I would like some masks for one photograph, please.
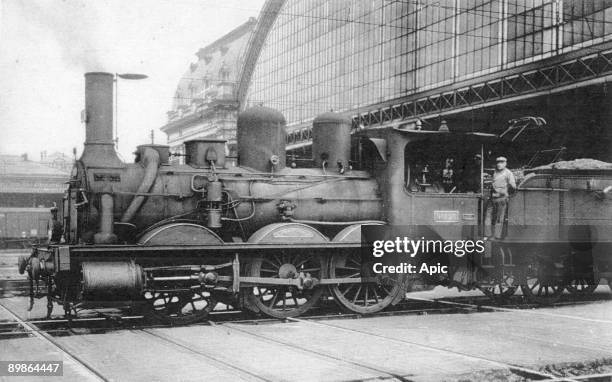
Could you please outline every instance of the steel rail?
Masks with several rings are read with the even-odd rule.
[[[485,305],[481,305],[450,302],[442,305],[451,306],[456,306],[457,309],[461,309],[473,312],[477,310],[490,312],[495,310],[492,308],[498,308],[498,311],[507,313],[509,311],[528,311],[524,309],[515,309],[504,307],[496,307]],[[589,347],[571,343],[565,345],[574,348],[584,350],[598,350],[607,353],[612,353],[612,349],[601,347],[596,347],[592,345]],[[551,345],[550,341],[531,336],[527,337],[523,336],[516,336],[510,333],[509,336],[519,338],[527,338],[533,341],[549,345]],[[437,303],[441,301],[437,300],[433,300],[416,298],[413,300],[417,301],[432,302]],[[564,303],[559,303],[554,305],[555,307],[564,305]],[[573,306],[579,305],[577,303]]]
[[[160,333],[154,332],[148,329],[142,329],[138,331],[161,340],[165,343],[170,343],[182,349],[184,349],[210,360],[226,369],[235,372],[237,371],[242,376],[246,375],[259,381],[272,382],[277,381],[268,377],[264,377],[260,375],[231,363],[207,353],[194,349],[192,345],[184,343],[183,342]]]
[[[559,318],[572,319],[582,321],[599,323],[612,324],[612,320],[606,320],[583,317],[552,313],[535,310],[529,310],[512,308],[500,307],[489,305],[480,305],[465,303],[454,302],[441,299],[432,299],[413,297],[404,297],[407,299],[418,301],[430,302],[443,304],[468,307],[474,309],[485,309],[493,311],[508,312],[517,312],[525,314],[540,315]]]
[[[315,350],[290,342],[264,336],[242,328],[238,328],[234,326],[229,326],[226,324],[218,325],[210,321],[212,327],[216,328],[221,327],[225,330],[230,329],[236,332],[248,335],[267,342],[282,345],[292,349],[297,349],[303,352],[314,355],[320,358],[327,359],[331,359],[345,363],[361,369],[365,369],[386,375],[386,376],[395,378],[401,381],[405,381],[408,380],[398,372],[377,366],[364,361],[359,361],[350,359],[341,356]]]
[[[9,308],[0,303],[0,307],[4,310],[20,325],[30,333],[31,333],[36,337],[48,343],[57,349],[68,358],[84,369],[97,380],[104,381],[109,381],[103,374],[87,361],[69,351],[67,348],[54,339],[48,334],[35,326],[23,320]]]
[[[405,344],[422,348],[428,350],[446,354],[451,354],[465,358],[480,361],[484,361],[489,363],[509,370],[512,372],[517,371],[542,378],[552,379],[560,377],[539,371],[490,359],[482,356],[472,355],[444,348],[424,344],[417,342],[399,339],[367,331],[347,328],[322,322],[292,318],[288,318],[289,321],[292,321],[304,323],[311,325],[318,325],[354,333],[370,336],[384,340]],[[561,377],[561,381],[566,381],[577,382],[575,379]]]
[[[612,372],[610,373],[592,374],[577,376],[572,376],[572,378],[578,381],[591,381],[604,382],[612,380]],[[553,379],[549,379],[545,381],[547,381],[554,382],[552,381],[557,382],[564,381],[563,379],[555,378]]]

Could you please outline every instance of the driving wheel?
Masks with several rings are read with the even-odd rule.
[[[245,273],[251,277],[280,279],[284,281],[295,281],[300,284],[299,278],[303,281],[303,285],[284,285],[280,283],[276,285],[257,285],[244,290],[247,301],[246,308],[276,318],[284,319],[302,314],[315,305],[320,299],[324,291],[323,287],[316,285],[316,281],[320,280],[326,276],[326,268],[323,256],[295,250],[288,249],[263,254],[251,260],[245,268]],[[276,244],[317,243],[326,243],[330,241],[317,230],[310,226],[298,223],[276,223],[261,228],[249,238],[249,243]]]
[[[282,319],[297,316],[305,312],[318,302],[324,290],[319,285],[311,288],[283,285],[264,285],[253,287],[248,300],[256,309],[269,316]],[[311,280],[320,280],[324,271],[324,265],[320,257],[307,254],[288,254],[274,255],[254,259],[250,265],[250,277],[269,277],[288,280],[296,279],[300,274]]]
[[[331,257],[328,274],[330,278],[355,278],[355,283],[338,284],[329,286],[330,291],[338,305],[345,310],[362,314],[370,314],[383,310],[399,298],[403,291],[403,287],[399,279],[387,275],[375,274],[372,270],[372,262],[363,262],[358,249],[355,253],[347,254],[336,254]],[[361,225],[354,225],[346,228],[335,236],[333,242],[361,242]]]

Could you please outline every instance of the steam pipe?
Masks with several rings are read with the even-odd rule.
[[[117,242],[117,236],[113,233],[114,207],[114,202],[110,185],[107,185],[104,190],[101,196],[101,200],[100,204],[101,208],[100,221],[100,231],[94,235],[94,242],[97,244],[112,244]]]
[[[135,196],[121,218],[121,222],[126,223],[130,222],[143,204],[147,196],[137,194],[145,194],[149,193],[157,177],[157,171],[160,164],[160,157],[158,151],[148,147],[145,147],[142,156],[142,162],[145,166],[144,177],[139,187],[136,192],[137,196]]]

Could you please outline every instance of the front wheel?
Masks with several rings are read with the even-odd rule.
[[[209,290],[200,289],[175,292],[171,291],[166,292],[158,291],[146,292],[144,296],[148,304],[149,313],[160,322],[172,325],[187,325],[202,321],[207,318],[209,313],[213,310],[217,303]]]

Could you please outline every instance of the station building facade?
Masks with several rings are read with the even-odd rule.
[[[607,84],[612,77],[612,1],[592,0],[268,0],[264,6],[247,51],[236,96],[242,108],[260,104],[280,110],[288,121],[288,150],[307,155],[310,142],[310,124],[316,115],[331,110],[351,115],[355,127],[372,128],[391,125],[414,126],[438,126],[443,118],[451,128],[487,130],[503,129],[506,121],[526,115],[543,117],[559,139],[559,144],[575,143],[568,149],[576,155],[588,147],[594,156],[610,160],[610,129],[604,127],[612,122],[612,103]]]
[[[214,138],[228,140],[228,151],[235,145],[238,104],[235,94],[236,83],[239,75],[247,43],[256,23],[256,19],[252,18],[246,22],[212,43],[196,52],[197,62],[191,63],[179,82],[173,101],[172,109],[167,112],[168,119],[166,124],[160,128],[167,135],[167,141],[172,153],[180,154],[170,159],[175,163],[184,163],[184,142],[190,140],[201,138]]]

